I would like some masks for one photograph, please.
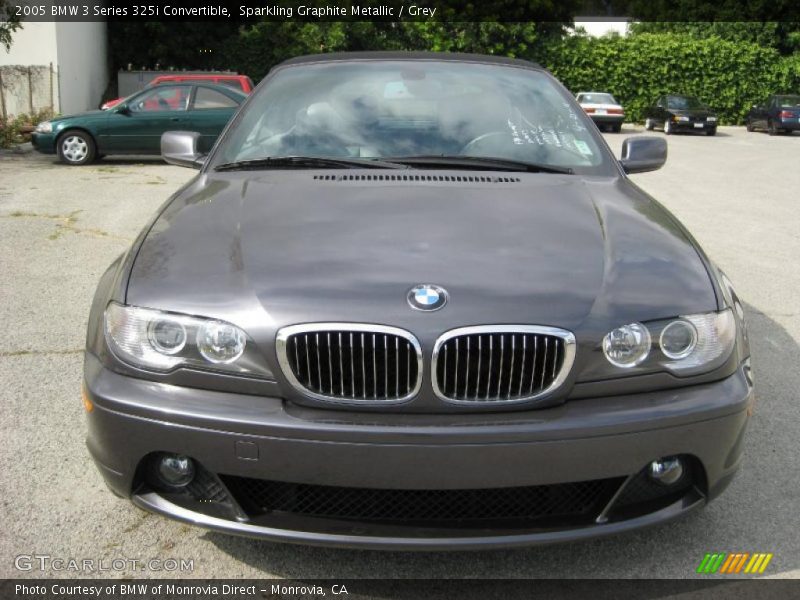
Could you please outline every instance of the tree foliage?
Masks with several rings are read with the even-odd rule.
[[[272,66],[288,58],[302,54],[362,50],[421,50],[451,52],[468,52],[514,56],[530,55],[545,40],[561,35],[562,27],[555,23],[546,27],[531,23],[460,22],[431,21],[415,23],[383,22],[325,22],[321,23],[275,22],[264,22],[241,29],[237,36],[227,41],[220,50],[220,65],[238,70],[258,79],[264,76]]]
[[[20,28],[21,24],[18,17],[14,14],[8,12],[8,4],[6,0],[0,0],[0,45],[4,46],[6,50],[10,50],[13,32]]]
[[[394,21],[323,21],[317,22],[266,20],[250,24],[212,23],[175,24],[159,22],[109,22],[109,35],[113,70],[155,68],[235,70],[247,74],[257,80],[263,77],[272,66],[290,57],[306,54],[341,51],[378,50],[417,50],[469,52],[518,56],[529,54],[545,41],[560,38],[568,21],[540,23],[523,22]]]

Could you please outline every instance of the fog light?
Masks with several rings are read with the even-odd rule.
[[[171,487],[185,487],[193,480],[195,473],[194,461],[190,458],[182,455],[170,454],[165,454],[159,459],[157,470],[159,479],[165,484]]]
[[[664,458],[651,462],[648,468],[648,474],[650,478],[664,485],[671,485],[677,482],[683,476],[684,470],[682,461],[678,458]]]

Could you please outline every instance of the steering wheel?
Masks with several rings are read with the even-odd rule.
[[[504,139],[508,140],[509,135],[510,135],[508,131],[492,131],[479,135],[468,142],[460,149],[459,154],[463,155],[470,154],[474,147],[489,139],[502,136]]]

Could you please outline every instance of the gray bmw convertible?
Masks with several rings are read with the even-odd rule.
[[[198,153],[198,132],[167,132],[160,142],[167,162],[199,169],[197,175],[166,202],[130,247],[103,275],[90,310],[82,396],[88,419],[88,448],[111,491],[150,511],[226,533],[297,543],[403,549],[482,548],[568,541],[623,532],[675,519],[703,506],[722,492],[740,467],[746,423],[754,400],[743,308],[730,283],[673,215],[629,180],[628,174],[661,168],[667,158],[666,140],[644,136],[627,139],[618,160],[570,93],[544,69],[527,61],[457,54],[366,53],[295,58],[274,68],[235,115],[208,156]]]

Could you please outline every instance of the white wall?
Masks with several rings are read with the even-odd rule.
[[[108,82],[106,22],[60,22],[55,24],[58,61],[58,77],[60,112],[64,115],[98,108],[103,93]]]
[[[20,65],[24,66],[35,65],[47,66],[52,62],[55,68],[57,61],[56,32],[56,22],[23,22],[22,28],[12,33],[12,44],[9,52],[4,46],[0,46],[0,65]]]
[[[12,45],[10,51],[0,45],[0,78],[2,85],[0,92],[0,116],[17,115],[52,107],[58,108],[57,76],[55,72],[57,68],[57,56],[55,23],[41,22],[28,22],[12,34]]]

